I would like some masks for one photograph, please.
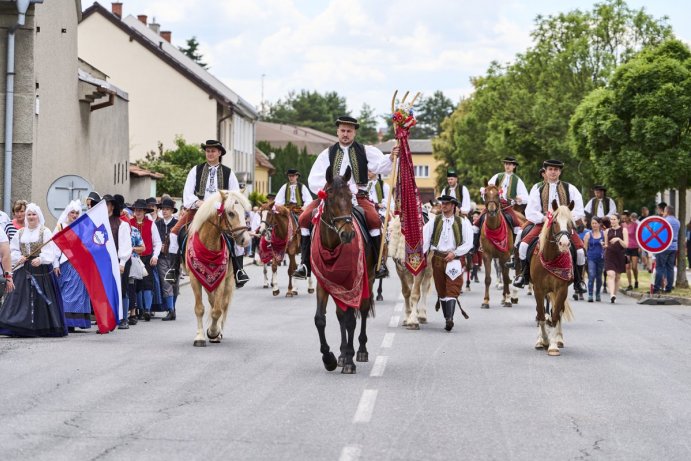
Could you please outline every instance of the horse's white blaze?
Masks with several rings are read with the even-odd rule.
[[[378,390],[370,389],[364,390],[359,403],[355,414],[353,419],[353,423],[368,423],[371,419],[374,408],[376,401]]]
[[[267,223],[266,225],[268,214],[268,210],[262,210],[261,213],[261,221],[260,226],[258,231],[260,235],[264,233],[265,232],[267,228]]]

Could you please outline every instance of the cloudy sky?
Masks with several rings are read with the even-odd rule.
[[[272,102],[284,97],[292,90],[334,91],[347,99],[349,109],[356,115],[365,102],[383,116],[388,110],[394,89],[418,91],[428,95],[439,89],[454,101],[471,92],[470,77],[484,74],[491,61],[507,62],[531,45],[530,34],[537,14],[548,15],[575,9],[590,10],[596,0],[404,0],[392,1],[362,0],[138,0],[122,0],[124,15],[146,14],[161,24],[161,30],[172,30],[173,44],[184,45],[187,38],[196,36],[211,72],[244,98],[259,108],[262,100]],[[691,43],[691,27],[688,8],[681,0],[628,0],[629,7],[642,8],[655,17],[667,16],[678,37]],[[91,3],[83,1],[84,9]]]

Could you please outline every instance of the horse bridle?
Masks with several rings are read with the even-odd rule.
[[[225,211],[225,200],[221,205],[223,209],[222,217],[221,219],[227,226],[227,228],[224,228],[217,224],[213,223],[219,230],[222,234],[227,236],[233,239],[238,244],[238,236],[243,233],[247,231],[247,226],[241,226],[233,227],[229,220],[228,215]]]
[[[324,215],[321,216],[320,219],[328,228],[336,233],[340,237],[340,233],[343,227],[348,224],[352,224],[353,220],[352,213],[351,215],[333,216],[330,210],[328,210],[330,217],[328,222],[324,219]],[[328,194],[330,192],[330,188],[324,191]],[[340,225],[337,224],[342,221]]]
[[[572,234],[572,229],[569,228],[567,224],[567,230],[559,230],[558,232],[554,232],[554,228],[553,227],[555,223],[555,219],[550,225],[551,228],[552,226],[552,231],[554,235],[553,239],[550,239],[550,242],[557,244],[562,235],[563,236],[570,240],[571,232]]]

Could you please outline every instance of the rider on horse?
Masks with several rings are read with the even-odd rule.
[[[459,203],[456,198],[449,195],[443,195],[436,199],[441,202],[442,212],[423,226],[423,249],[426,254],[429,250],[433,250],[432,262],[434,283],[446,322],[445,329],[450,332],[454,325],[453,319],[455,308],[456,300],[460,294],[463,281],[461,260],[472,248],[472,227],[468,219],[457,215],[456,208]]]
[[[301,176],[299,170],[291,168],[287,170],[286,174],[289,181],[281,187],[277,193],[274,201],[275,205],[279,205],[284,206],[294,213],[298,214],[302,211],[303,207],[308,206],[313,200],[307,186],[299,182],[298,179]]]
[[[386,208],[390,192],[390,186],[381,179],[381,175],[378,175],[372,171],[368,171],[368,179],[367,190],[369,199],[375,206],[383,222],[386,215]]]
[[[500,191],[502,210],[507,222],[513,229],[514,234],[519,234],[521,230],[520,221],[514,210],[513,205],[522,205],[527,203],[529,195],[524,183],[521,178],[516,175],[515,171],[519,165],[517,161],[514,157],[508,156],[502,160],[504,167],[504,172],[495,174],[488,182],[488,185],[494,185],[498,187]],[[478,221],[473,225],[474,237],[474,242],[473,251],[477,252],[479,246],[480,234],[480,230],[484,221],[486,210],[483,210]]]
[[[447,169],[447,187],[443,188],[441,192],[441,196],[449,196],[455,198],[458,203],[458,209],[462,215],[467,216],[471,210],[471,204],[469,192],[466,186],[458,183],[458,177],[455,169]]]
[[[220,141],[214,140],[208,140],[201,145],[206,154],[206,162],[193,167],[188,174],[183,191],[183,206],[189,210],[178,222],[170,233],[171,251],[178,248],[178,234],[183,227],[191,223],[196,211],[207,198],[215,193],[220,189],[232,191],[240,191],[239,183],[233,171],[221,163],[221,158],[226,154],[226,150]],[[243,268],[243,254],[237,254],[235,245],[230,245],[230,251],[235,277],[236,287],[241,288],[250,279]]]
[[[368,177],[368,171],[386,175],[392,172],[392,158],[398,154],[398,147],[394,147],[390,156],[386,156],[376,147],[355,142],[355,138],[359,124],[355,118],[348,116],[341,116],[336,121],[338,142],[321,152],[312,167],[308,180],[310,190],[316,193],[324,188],[326,184],[326,170],[332,165],[334,176],[343,175],[349,166],[353,172],[350,187],[359,206],[363,209],[368,229],[376,248],[380,248],[382,223],[373,203],[369,200],[367,191]],[[299,279],[306,279],[311,272],[310,253],[311,238],[310,231],[313,211],[322,200],[315,200],[305,207],[299,218],[302,237],[301,244],[301,264],[292,276]],[[376,278],[386,277],[389,272],[384,264],[376,274]]]
[[[538,238],[547,214],[550,209],[550,205],[554,200],[559,205],[568,205],[570,201],[574,202],[572,214],[575,222],[582,222],[584,216],[582,196],[576,187],[559,179],[564,165],[560,160],[547,160],[542,163],[545,170],[545,182],[534,185],[531,190],[526,208],[526,217],[529,222],[528,226],[534,225],[530,231],[522,237],[519,248],[519,255],[522,273],[516,276],[513,285],[519,288],[523,288],[525,284],[529,282],[529,265],[526,260],[529,246]],[[570,238],[573,246],[576,250],[577,259],[576,264],[578,268],[574,272],[574,289],[579,293],[585,293],[587,290],[581,276],[585,258],[583,242],[573,229]]]

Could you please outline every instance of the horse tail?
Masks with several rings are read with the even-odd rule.
[[[568,298],[567,298],[564,303],[564,310],[562,315],[565,320],[570,322],[574,320],[575,318],[573,311],[572,311],[570,303]]]

